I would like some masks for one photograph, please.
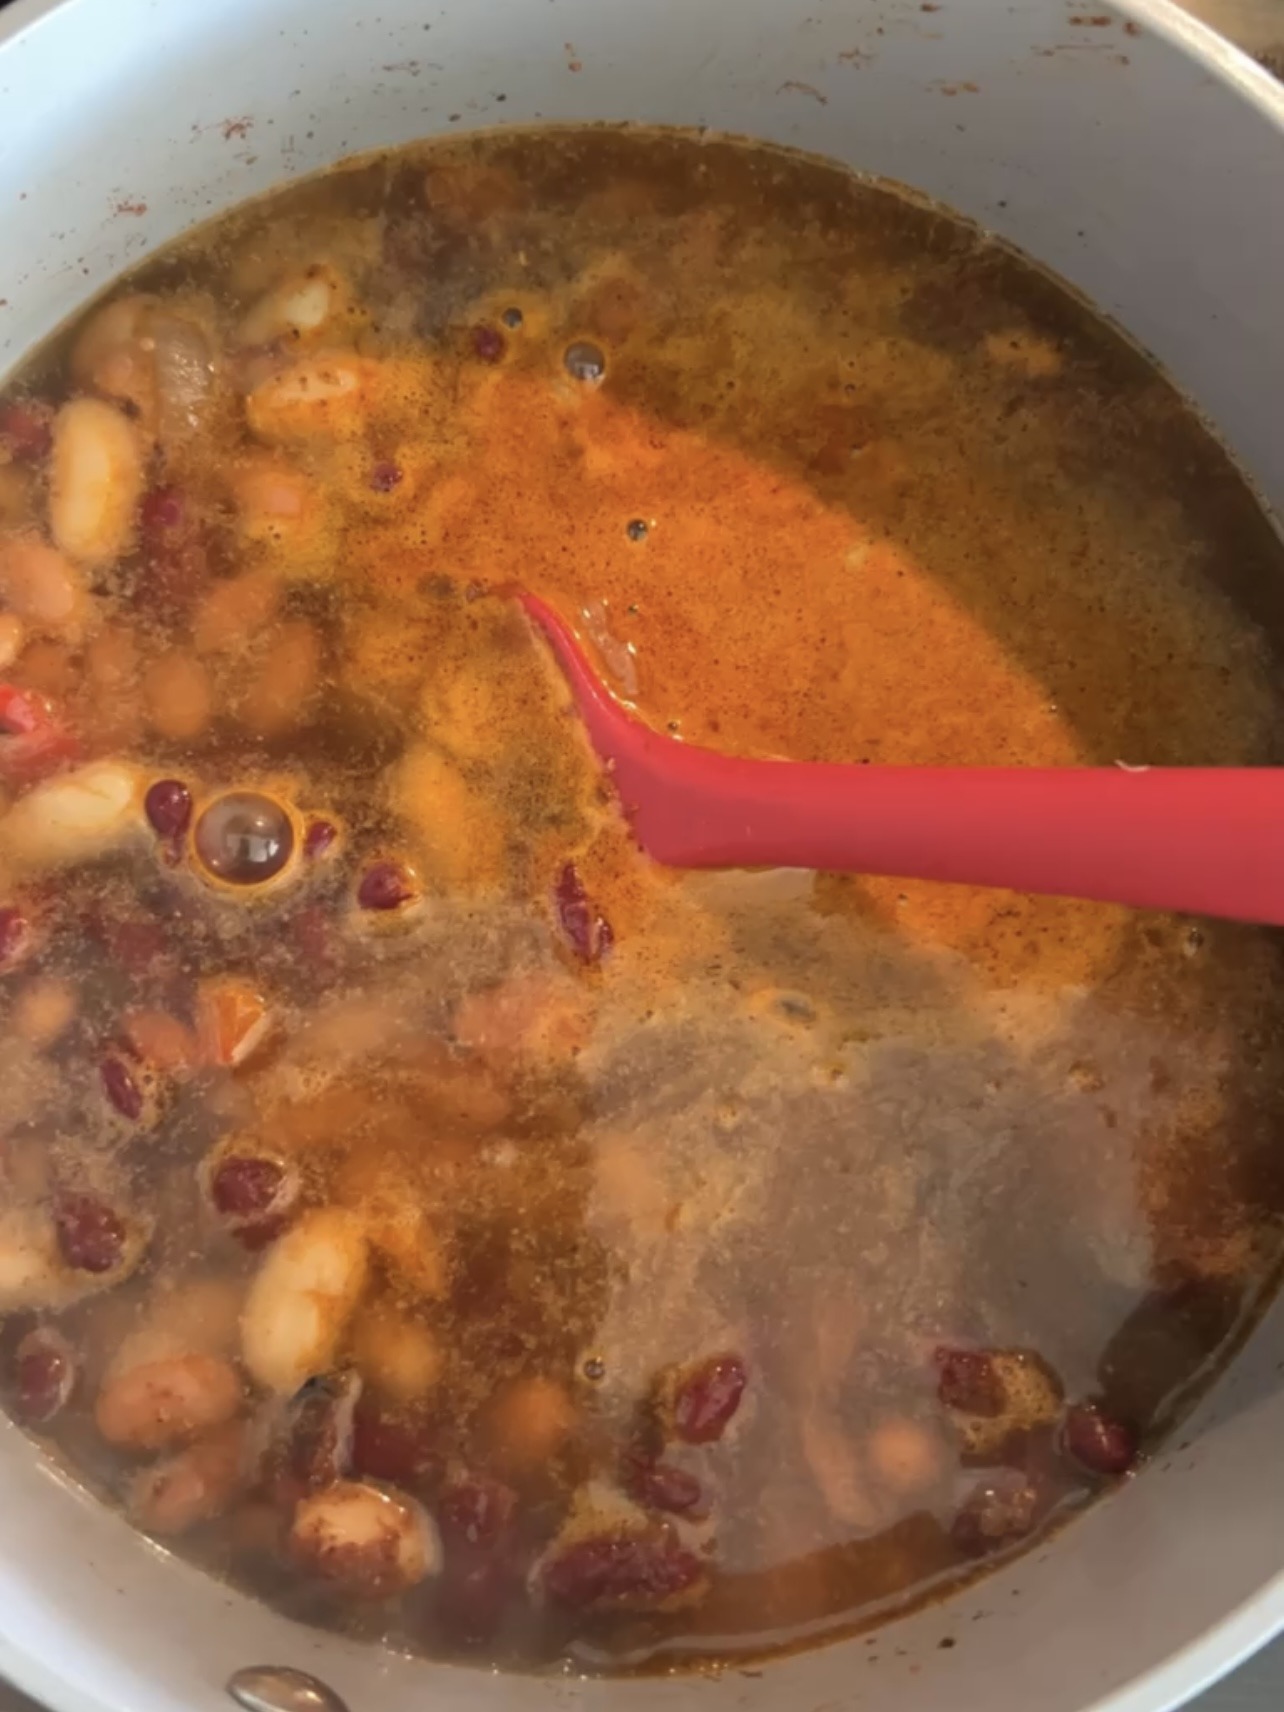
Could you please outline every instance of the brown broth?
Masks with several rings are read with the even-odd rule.
[[[1063,1520],[1152,1450],[1261,1304],[1281,1259],[1283,995],[1277,934],[1062,901],[845,875],[662,872],[634,849],[576,727],[562,683],[510,599],[519,582],[578,619],[610,680],[653,724],[728,750],[862,763],[1280,763],[1282,545],[1223,451],[1154,367],[1061,286],[959,220],[809,158],[687,135],[594,129],[518,132],[401,150],[278,192],[166,250],[31,361],[0,405],[0,605],[22,618],[0,702],[0,901],[32,925],[0,924],[0,1308],[9,1401],[65,1468],[183,1553],[297,1616],[412,1650],[521,1668],[649,1669],[746,1657],[847,1632],[940,1591]],[[237,888],[203,877],[192,830],[148,829],[140,792],[181,780],[200,815],[224,791],[252,790],[288,807],[296,852],[274,883]],[[66,510],[43,443],[49,405],[108,396],[144,487],[109,553],[83,543],[111,521]],[[96,760],[137,769],[126,820],[69,855],[40,818],[42,795]],[[336,1477],[384,1482],[405,1556],[317,1542]],[[303,1232],[326,1282],[311,1310],[262,1282]],[[255,1159],[283,1182],[268,1212],[229,1212],[225,1161]],[[263,301],[287,276],[329,294],[325,326],[288,329]],[[34,1424],[31,1343],[58,1328],[40,1375],[75,1364],[71,1399]],[[32,569],[31,542],[50,528],[69,556]]]

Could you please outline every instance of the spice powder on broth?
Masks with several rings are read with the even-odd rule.
[[[1061,901],[846,875],[662,872],[632,847],[553,668],[510,597],[522,585],[576,619],[609,683],[655,725],[730,751],[875,764],[1278,763],[1282,546],[1226,456],[1154,368],[1060,286],[951,216],[797,155],[676,134],[594,129],[525,131],[401,150],[278,192],[164,251],[29,362],[0,403],[0,1007],[0,1307],[8,1406],[61,1464],[157,1538],[298,1616],[409,1649],[524,1668],[646,1669],[748,1656],[850,1632],[1028,1543],[1139,1464],[1263,1301],[1281,1254],[1281,984],[1276,935]]]

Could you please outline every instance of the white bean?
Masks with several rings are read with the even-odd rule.
[[[9,1313],[20,1310],[61,1305],[67,1291],[68,1283],[58,1250],[54,1228],[47,1216],[35,1210],[10,1209],[0,1213],[0,1312]]]
[[[352,351],[325,351],[300,359],[256,386],[245,400],[250,428],[261,437],[272,441],[302,438],[349,438],[365,431],[375,366]]]
[[[10,641],[16,652],[22,641],[22,623],[36,633],[76,641],[84,631],[90,605],[81,573],[60,551],[31,530],[0,537],[0,596],[11,610],[5,617],[18,627],[16,639]]]
[[[435,1526],[418,1504],[365,1483],[342,1481],[298,1503],[289,1538],[290,1553],[297,1564],[321,1578],[338,1584],[351,1594],[378,1599],[395,1595],[440,1571],[441,1549]]]
[[[315,335],[328,326],[347,307],[348,296],[344,283],[336,272],[324,264],[317,264],[299,272],[287,276],[254,303],[244,317],[239,328],[239,342],[244,346],[261,345],[279,339],[300,339]]]
[[[365,1286],[369,1270],[368,1245],[359,1219],[339,1209],[321,1209],[307,1215],[271,1247],[251,1285],[241,1318],[242,1356],[253,1378],[268,1389],[291,1395],[308,1378],[329,1368]]]
[[[118,847],[143,824],[143,781],[139,770],[123,762],[104,761],[91,763],[43,782],[15,802],[0,824],[6,854],[18,867],[64,867],[103,855]]]
[[[144,294],[130,294],[106,304],[85,325],[73,347],[69,366],[76,381],[109,397],[131,403],[149,420],[154,408],[154,366],[144,340],[146,326],[159,300]]]
[[[129,542],[143,482],[142,444],[134,427],[120,411],[99,399],[81,398],[64,405],[56,417],[50,467],[50,525],[56,544],[73,559],[89,564],[107,563],[119,555]]]

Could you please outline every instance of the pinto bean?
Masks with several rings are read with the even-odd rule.
[[[189,1354],[159,1359],[108,1371],[95,1403],[95,1421],[102,1436],[112,1445],[132,1450],[152,1451],[183,1443],[231,1420],[242,1408],[245,1390],[235,1369],[225,1359],[205,1354]]]
[[[131,1520],[145,1532],[165,1537],[179,1536],[198,1525],[221,1517],[240,1496],[246,1485],[246,1427],[244,1421],[232,1420],[135,1476],[125,1502]]]
[[[355,1216],[336,1208],[309,1212],[268,1251],[250,1287],[242,1316],[242,1356],[254,1380],[269,1389],[293,1395],[309,1376],[329,1369],[366,1284],[369,1268],[368,1245],[362,1225]]]
[[[289,1538],[290,1555],[300,1567],[358,1597],[377,1599],[391,1597],[439,1572],[442,1553],[435,1526],[418,1504],[362,1482],[342,1481],[298,1504]]]
[[[32,530],[0,536],[0,598],[7,604],[13,624],[17,626],[15,647],[20,644],[23,626],[29,632],[77,642],[83,633],[90,617],[89,601],[81,573],[59,549],[50,545]]]
[[[105,761],[91,763],[38,784],[11,807],[3,822],[6,852],[15,863],[28,868],[53,868],[71,865],[110,853],[143,827],[142,780],[139,770],[123,762]]]
[[[136,429],[118,410],[98,399],[81,398],[64,405],[56,417],[50,468],[49,516],[52,534],[58,547],[75,561],[92,565],[106,564],[120,555],[129,542],[143,485],[143,452]]]

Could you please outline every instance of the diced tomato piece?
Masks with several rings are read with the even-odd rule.
[[[235,1068],[246,1062],[261,1046],[272,1030],[274,1017],[263,997],[248,983],[230,976],[202,983],[197,1000],[197,1032],[202,1060],[207,1064]]]
[[[0,779],[14,784],[33,784],[81,752],[78,740],[55,716],[47,700],[38,694],[7,683],[0,683]]]

